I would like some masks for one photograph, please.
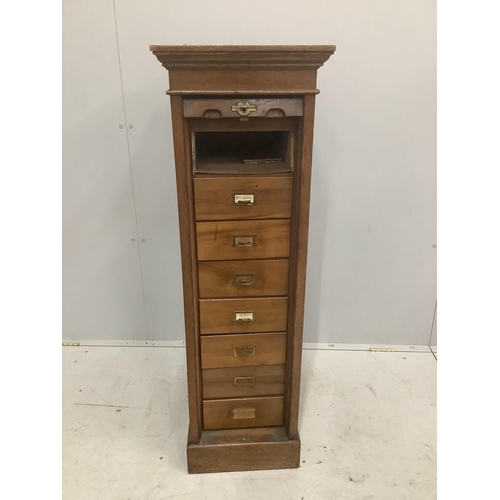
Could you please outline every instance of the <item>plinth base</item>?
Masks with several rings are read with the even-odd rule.
[[[300,464],[300,440],[291,440],[287,437],[284,427],[271,427],[265,428],[204,431],[198,444],[188,444],[187,449],[188,473],[202,473],[240,471],[297,468]]]

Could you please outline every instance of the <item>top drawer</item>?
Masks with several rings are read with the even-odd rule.
[[[245,177],[227,177],[223,178],[217,177],[199,177],[194,179],[194,191],[196,221],[211,220],[221,220],[287,218],[291,218],[292,198],[292,176]]]
[[[183,104],[183,113],[185,118],[206,118],[245,117],[278,117],[303,116],[303,103],[301,98],[257,99],[246,99],[241,97],[233,99],[184,99]]]

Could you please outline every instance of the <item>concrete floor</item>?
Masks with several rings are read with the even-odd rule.
[[[168,347],[64,347],[63,352],[63,492],[64,500],[164,500],[169,499],[210,500],[318,500],[323,499],[348,500],[423,500],[436,498],[436,360],[431,352],[384,352],[324,350],[305,350],[303,361],[300,431],[302,444],[301,465],[300,469],[195,475],[187,474],[185,456],[187,421],[187,404],[184,349]]]

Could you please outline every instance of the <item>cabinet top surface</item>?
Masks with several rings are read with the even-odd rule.
[[[333,53],[336,49],[336,45],[150,45],[150,51],[173,52],[181,52],[185,53],[194,52],[209,52],[213,51],[230,52],[298,52],[317,51]]]

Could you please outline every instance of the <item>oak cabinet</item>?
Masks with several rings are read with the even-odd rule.
[[[179,212],[186,336],[189,419],[187,451],[188,470],[193,473],[299,467],[300,462],[298,418],[311,173],[314,109],[317,69],[335,52],[335,46],[153,46],[149,48],[169,72],[175,162]]]

